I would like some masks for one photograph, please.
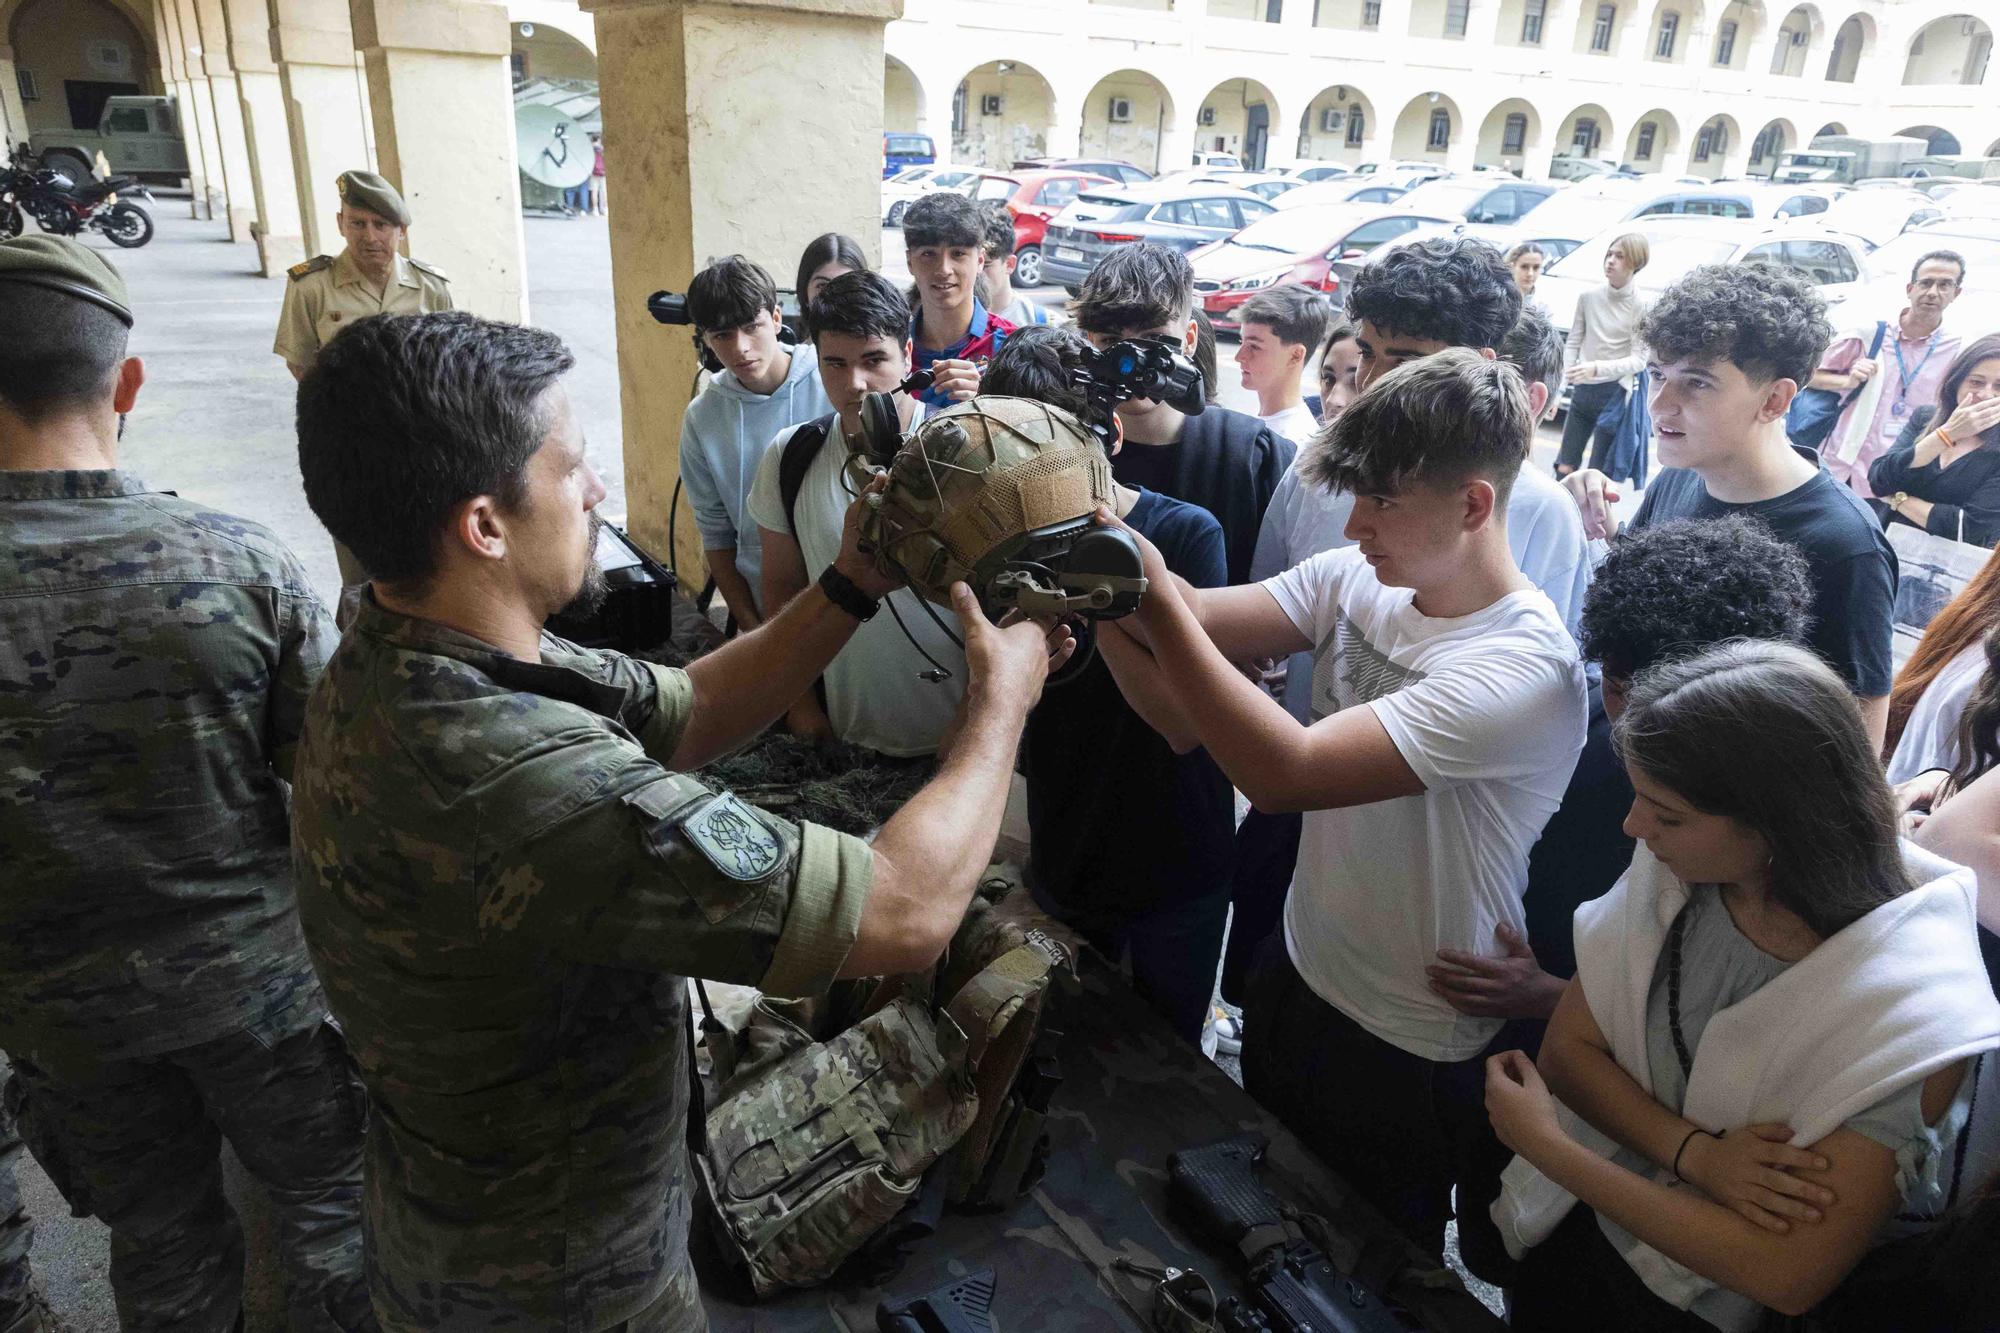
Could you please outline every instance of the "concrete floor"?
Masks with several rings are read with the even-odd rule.
[[[257,277],[251,248],[229,243],[221,223],[189,220],[186,200],[163,196],[156,212],[158,234],[150,246],[134,252],[104,248],[128,281],[137,318],[132,350],[146,361],[148,381],[127,426],[123,466],[188,498],[268,524],[302,558],[315,584],[330,601],[339,591],[331,540],[306,505],[295,462],[292,380],[270,348],[285,280]],[[578,359],[568,389],[584,424],[590,457],[611,492],[603,512],[618,521],[626,514],[607,231],[603,219],[530,218],[526,221],[531,319],[563,336]],[[118,1328],[107,1282],[108,1234],[96,1221],[73,1219],[45,1175],[27,1158],[22,1187],[37,1228],[32,1261],[65,1328],[73,1333],[111,1333]],[[268,1210],[257,1187],[230,1158],[224,1166],[249,1239],[248,1332],[277,1333],[284,1325]],[[1221,400],[1227,407],[1255,408],[1228,363],[1234,344],[1224,343]],[[884,230],[884,271],[905,278],[900,232]],[[412,231],[416,252],[450,270],[450,257],[425,254],[420,226]],[[1544,466],[1553,452],[1552,436],[1545,427],[1535,453]],[[1053,286],[1034,293],[1036,301],[1057,306],[1064,294]],[[662,326],[660,339],[686,337],[685,331]]]

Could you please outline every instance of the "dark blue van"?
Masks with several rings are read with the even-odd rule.
[[[934,142],[930,136],[911,132],[885,132],[883,136],[883,179],[888,179],[908,167],[933,164],[936,160]]]

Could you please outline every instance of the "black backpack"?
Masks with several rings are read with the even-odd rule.
[[[796,503],[806,476],[821,447],[828,440],[836,414],[830,414],[797,427],[784,445],[779,464],[778,483],[788,528],[795,542],[798,538],[795,514]]]

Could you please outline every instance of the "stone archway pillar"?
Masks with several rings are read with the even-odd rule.
[[[867,239],[879,236],[879,176],[885,24],[903,14],[903,0],[742,0],[723,6],[692,0],[580,0],[596,25],[606,156],[616,200],[610,228],[629,528],[654,553],[667,553],[671,498],[679,471],[679,426],[698,368],[688,330],[660,326],[646,313],[645,298],[660,288],[682,291],[710,257],[739,251],[776,274],[790,274],[806,241],[829,228]],[[682,571],[700,571],[703,559],[693,521],[683,514],[674,558]],[[812,181],[810,190],[771,191],[770,179]],[[932,99],[927,103],[933,120],[949,113]]]
[[[1543,125],[1533,141],[1523,146],[1522,177],[1528,180],[1547,180],[1556,148],[1552,131]]]
[[[223,13],[228,35],[230,62],[235,71],[257,218],[254,230],[262,275],[274,277],[304,257],[304,241],[285,104],[272,48],[268,11],[264,0],[224,0]]]
[[[335,178],[346,169],[375,169],[364,77],[358,68],[346,0],[265,0],[270,44],[281,94],[293,169],[293,185],[306,255],[336,254],[343,244],[335,229]]]
[[[257,219],[254,182],[245,129],[243,107],[230,56],[228,34],[221,0],[193,0],[193,31],[199,35],[201,59],[219,156],[230,240],[245,243],[253,240],[253,225]]]
[[[1045,151],[1047,156],[1059,158],[1080,156],[1083,112],[1084,108],[1080,97],[1057,90],[1051,79],[1051,122],[1046,132]]]
[[[455,306],[490,318],[524,322],[528,316],[524,242],[511,85],[508,17],[502,5],[481,0],[350,0],[354,43],[364,56],[380,171],[402,193],[412,215],[413,253],[429,257],[449,274]]]
[[[214,105],[208,86],[194,0],[159,0],[164,29],[182,65],[183,86],[176,89],[184,139],[188,147],[191,176],[191,218],[216,218],[219,206],[226,211],[226,190],[214,117]]]
[[[18,73],[14,48],[0,41],[0,151],[28,138],[29,132],[24,105],[20,99]]]

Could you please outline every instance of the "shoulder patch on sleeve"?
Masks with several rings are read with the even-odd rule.
[[[447,274],[435,266],[425,261],[412,258],[408,261],[414,268],[428,275],[448,284],[450,280]]]
[[[785,850],[778,836],[754,810],[726,791],[698,805],[680,819],[684,837],[708,859],[717,871],[731,879],[745,882],[765,879],[780,867]]]
[[[321,254],[290,267],[287,272],[290,279],[296,281],[310,274],[329,268],[334,262],[331,257]]]

